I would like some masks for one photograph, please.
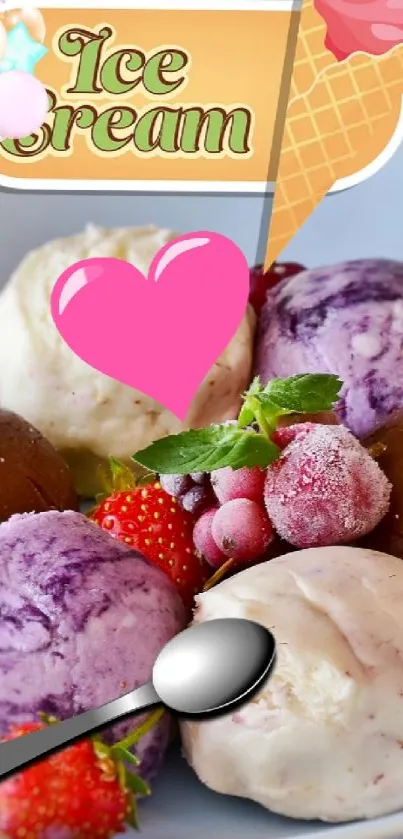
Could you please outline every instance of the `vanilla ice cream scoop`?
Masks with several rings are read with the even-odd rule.
[[[89,226],[83,233],[53,241],[27,255],[14,273],[0,297],[0,403],[3,408],[18,413],[40,430],[68,462],[79,494],[91,496],[99,490],[97,474],[100,464],[110,455],[128,463],[132,454],[159,438],[181,431],[183,426],[170,412],[149,397],[98,372],[77,357],[60,336],[51,318],[50,299],[53,285],[63,271],[77,261],[93,257],[115,257],[127,260],[145,274],[158,250],[177,235],[156,227],[111,229]],[[236,417],[240,403],[240,395],[250,381],[255,322],[252,312],[248,310],[234,337],[203,381],[190,407],[184,427],[196,427]],[[150,344],[144,351],[150,353],[155,339],[156,351],[169,354],[169,347],[158,346],[158,336],[154,336],[150,319]],[[136,315],[133,311],[133,335],[136,330]],[[183,352],[191,352],[193,348],[184,346]]]
[[[236,712],[204,722],[182,722],[181,729],[185,755],[203,783],[221,793],[248,798],[277,813],[294,818],[338,822],[380,816],[403,808],[403,562],[395,557],[358,548],[330,547],[306,550],[284,556],[243,571],[198,597],[195,621],[234,617],[251,619],[269,627],[277,642],[277,663],[275,671],[260,693]]]

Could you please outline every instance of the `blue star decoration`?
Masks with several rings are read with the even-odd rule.
[[[13,70],[24,71],[33,75],[35,65],[48,51],[46,47],[32,39],[24,23],[20,22],[9,31],[7,38],[7,49],[0,62],[0,72]]]

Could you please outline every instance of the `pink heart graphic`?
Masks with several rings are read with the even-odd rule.
[[[199,232],[179,237],[162,248],[151,263],[147,278],[131,264],[116,258],[95,258],[81,261],[73,265],[58,278],[51,295],[51,311],[54,322],[61,336],[78,357],[99,371],[150,396],[171,411],[182,421],[202,380],[233,337],[245,313],[249,292],[249,269],[244,255],[234,243],[218,233]]]

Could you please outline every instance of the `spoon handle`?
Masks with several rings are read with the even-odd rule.
[[[115,721],[124,716],[156,704],[160,704],[161,700],[150,682],[96,709],[87,711],[64,721],[49,725],[42,729],[7,742],[0,743],[0,777],[22,767],[28,763],[66,745],[73,740],[91,733],[107,724]]]

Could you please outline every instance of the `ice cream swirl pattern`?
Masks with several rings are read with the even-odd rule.
[[[63,718],[100,705],[147,681],[159,651],[184,625],[183,608],[179,597],[168,579],[139,555],[112,539],[79,513],[48,513],[14,516],[0,527],[0,733],[5,733],[11,723],[35,719],[40,711]],[[141,741],[142,772],[145,776],[153,774],[160,764],[169,736],[169,723],[164,720]],[[109,732],[112,739],[133,727],[133,722],[126,721]]]
[[[368,433],[384,418],[403,403],[403,263],[386,260],[352,260],[333,266],[309,270],[281,283],[269,293],[261,315],[255,365],[257,372],[264,381],[274,377],[284,377],[308,371],[337,374],[344,383],[340,408],[342,419],[358,437]]]

